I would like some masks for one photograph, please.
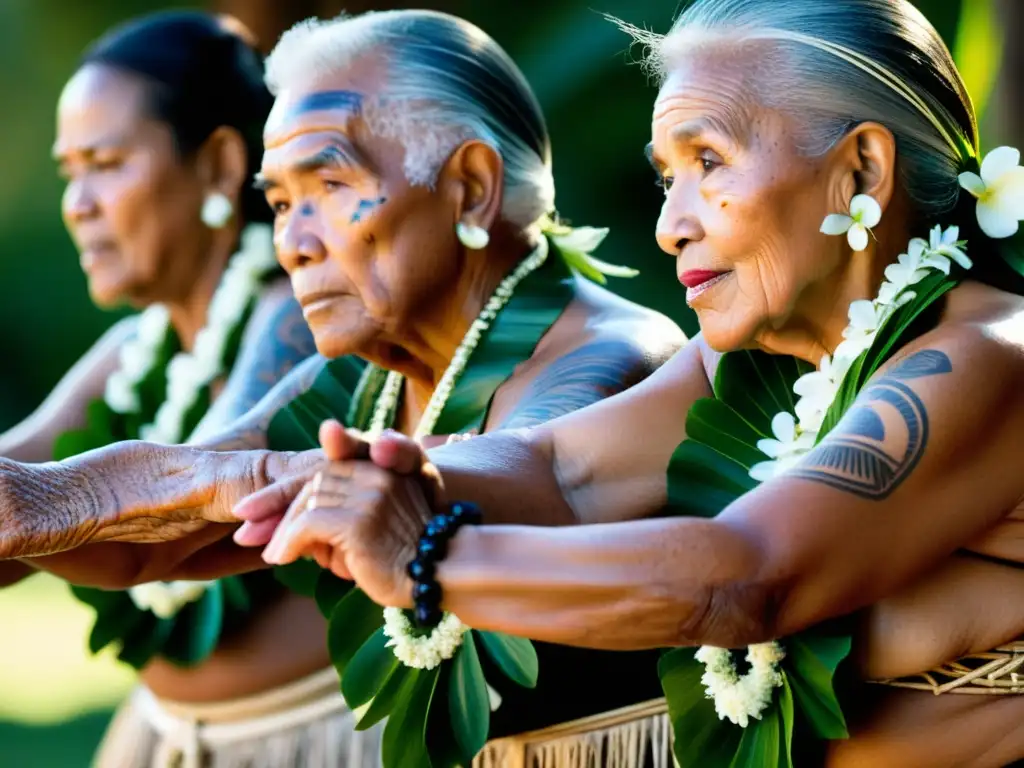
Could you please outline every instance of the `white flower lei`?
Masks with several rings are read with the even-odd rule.
[[[512,297],[515,289],[522,280],[545,262],[549,251],[547,239],[542,236],[538,247],[501,282],[465,335],[433,393],[412,435],[416,440],[431,434],[457,382],[484,333]],[[385,608],[385,635],[391,638],[387,644],[402,663],[413,668],[432,669],[454,655],[469,628],[453,614],[445,613],[441,621],[429,635],[416,635],[413,626],[403,610],[395,608]],[[384,430],[400,396],[404,377],[393,371],[388,374],[376,403],[367,434],[376,437]]]
[[[264,277],[277,267],[271,227],[263,223],[246,226],[241,236],[241,247],[228,263],[208,309],[206,326],[197,334],[192,354],[180,353],[171,360],[167,369],[167,398],[158,409],[153,423],[140,427],[140,438],[164,444],[180,443],[184,438],[184,420],[202,390],[225,372],[228,340],[236,333],[252,300],[260,294]],[[136,336],[124,345],[120,354],[120,367],[107,379],[104,397],[106,404],[118,414],[138,413],[141,409],[138,388],[153,370],[160,349],[171,331],[169,311],[162,305],[153,305],[140,314]],[[186,605],[201,599],[212,581],[178,581],[141,584],[128,589],[128,594],[139,609],[151,611],[160,618],[172,618]]]
[[[750,665],[749,671],[740,677],[729,650],[710,646],[702,646],[694,657],[706,666],[701,682],[705,686],[707,698],[713,699],[720,720],[726,718],[743,728],[747,727],[750,718],[760,719],[761,715],[770,702],[775,688],[782,685],[783,679],[777,667],[786,654],[778,642],[769,642],[749,646],[746,658]]]

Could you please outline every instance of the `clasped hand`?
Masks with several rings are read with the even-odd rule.
[[[248,497],[234,509],[237,517],[245,521],[234,537],[241,546],[265,546],[264,560],[271,565],[284,565],[306,556],[342,578],[353,580],[378,604],[407,608],[411,603],[411,584],[405,568],[413,558],[424,525],[443,504],[444,494],[441,478],[418,443],[398,433],[387,432],[371,446],[355,433],[346,431],[338,422],[326,421],[320,428],[320,440],[327,461],[301,487],[293,483],[278,483]]]

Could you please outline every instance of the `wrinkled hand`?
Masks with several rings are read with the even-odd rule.
[[[418,443],[397,433],[387,432],[368,449],[371,462],[342,460],[360,452],[360,441],[335,422],[325,422],[319,433],[325,456],[331,459],[294,499],[282,519],[278,503],[263,504],[258,495],[240,504],[235,513],[250,525],[235,536],[238,544],[259,545],[269,541],[263,559],[270,564],[285,564],[302,557],[312,557],[341,578],[353,579],[375,601],[383,605],[404,606],[411,604],[411,583],[406,573],[424,526],[443,501],[443,487],[439,476]]]
[[[298,453],[272,453],[265,451],[221,453],[132,442],[93,451],[71,460],[40,465],[25,465],[0,459],[0,559],[49,555],[100,542],[158,543],[181,539],[206,528],[211,523],[237,523],[231,511],[237,502],[270,484],[301,487],[324,460],[321,451]]]

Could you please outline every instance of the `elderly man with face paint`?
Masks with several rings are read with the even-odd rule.
[[[276,100],[264,132],[265,154],[256,182],[275,213],[274,243],[322,356],[303,365],[232,429],[191,449],[128,442],[57,464],[30,466],[0,461],[0,557],[21,557],[76,582],[116,588],[159,579],[206,579],[261,566],[259,558],[229,542],[231,527],[201,521],[233,522],[232,505],[275,479],[302,485],[322,454],[239,450],[308,447],[273,436],[297,434],[296,415],[323,407],[362,431],[396,430],[430,445],[493,430],[536,425],[624,390],[649,375],[685,341],[674,323],[577,276],[615,270],[589,256],[601,233],[554,223],[554,186],[548,135],[538,104],[514,62],[482,30],[454,17],[431,12],[399,11],[301,24],[284,36],[267,62],[267,80]],[[325,649],[323,623],[314,601],[291,594],[267,622],[256,615],[248,632],[223,646],[219,667],[207,664],[192,677],[152,675],[113,731],[102,765],[141,766],[182,758],[192,765],[237,759],[258,766],[376,765],[379,732],[356,732]],[[568,685],[519,704],[510,697],[499,711],[509,732],[584,715],[657,694],[656,677],[623,673],[636,681],[580,702]],[[569,675],[608,661],[603,655],[550,649]],[[144,744],[129,759],[117,743]]]

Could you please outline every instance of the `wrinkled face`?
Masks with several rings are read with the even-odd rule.
[[[167,269],[205,253],[204,241],[207,236],[199,217],[203,192],[195,170],[179,158],[169,127],[147,116],[145,108],[146,84],[139,79],[104,66],[89,64],[78,71],[64,88],[58,107],[55,158],[67,184],[62,203],[63,220],[78,250],[93,301],[104,307],[126,301],[138,306],[165,298]]]
[[[458,278],[458,250],[454,229],[457,214],[453,204],[440,192],[407,183],[403,169],[404,148],[400,144],[370,134],[360,113],[369,95],[365,79],[354,74],[305,91],[287,91],[279,95],[266,127],[264,164],[256,185],[262,187],[275,214],[275,242],[280,262],[287,271],[321,354],[330,357],[355,353],[390,367],[401,366],[404,340],[416,335],[417,320]]]
[[[704,337],[713,349],[724,351],[748,347],[764,332],[783,326],[806,291],[836,268],[839,253],[818,230],[827,210],[823,164],[798,154],[791,119],[757,104],[751,85],[743,83],[743,70],[750,72],[751,61],[703,56],[676,66],[659,93],[653,114],[653,140],[648,152],[665,188],[665,199],[657,227],[659,247],[676,258],[678,280],[686,287],[686,301],[697,313]]]

